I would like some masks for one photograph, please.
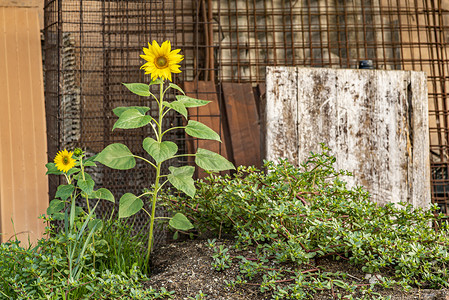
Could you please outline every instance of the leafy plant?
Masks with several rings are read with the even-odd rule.
[[[212,140],[221,142],[219,135],[204,124],[193,120],[188,120],[188,113],[187,108],[203,106],[211,102],[187,97],[180,87],[170,82],[166,84],[166,80],[171,81],[171,72],[180,73],[178,63],[184,58],[178,54],[179,49],[171,51],[171,46],[169,41],[164,42],[160,47],[156,41],[153,41],[153,45],[149,44],[149,48],[145,48],[142,57],[149,61],[141,67],[152,76],[152,81],[148,84],[137,83],[123,84],[132,92],[143,97],[152,97],[158,104],[157,120],[146,114],[151,108],[146,106],[118,107],[112,111],[119,117],[112,128],[131,129],[138,128],[149,125],[153,129],[154,137],[148,137],[143,140],[142,146],[153,161],[133,154],[125,144],[115,143],[108,146],[94,159],[110,168],[124,170],[133,168],[136,164],[136,158],[144,161],[154,168],[156,175],[151,189],[138,196],[128,192],[122,196],[119,203],[119,217],[123,218],[131,216],[141,210],[145,211],[150,218],[150,227],[147,252],[145,261],[148,263],[153,244],[153,235],[156,205],[160,191],[167,183],[171,183],[175,188],[183,192],[190,197],[194,197],[196,191],[193,178],[194,166],[185,166],[179,167],[169,166],[169,174],[165,175],[161,174],[161,165],[171,159],[188,156],[195,156],[195,161],[198,166],[209,171],[221,171],[235,168],[232,164],[220,155],[205,149],[198,148],[197,154],[178,154],[178,146],[170,141],[164,141],[164,136],[171,131],[177,129],[184,129],[187,134],[196,138]],[[163,128],[163,118],[172,110],[178,112],[188,121],[186,126]],[[193,227],[184,215],[177,213],[170,219],[169,224],[173,228],[186,231]],[[176,95],[176,100],[171,102],[164,99],[168,89],[175,89],[183,95]],[[151,196],[151,212],[145,209],[144,196]],[[155,96],[150,90],[151,85],[159,85],[159,97]]]
[[[331,156],[328,149],[323,146],[322,153],[313,154],[298,168],[285,161],[278,163],[266,162],[262,171],[252,167],[239,167],[235,175],[222,177],[213,175],[197,182],[197,193],[193,198],[165,194],[163,203],[173,210],[182,212],[191,220],[200,233],[208,231],[236,236],[234,249],[250,250],[256,257],[231,256],[213,240],[208,242],[215,250],[212,264],[219,270],[237,262],[242,276],[228,283],[232,285],[258,284],[262,293],[271,293],[273,299],[304,299],[322,289],[353,295],[356,289],[366,297],[376,297],[373,286],[391,287],[396,285],[407,289],[413,286],[436,288],[448,287],[449,273],[447,269],[449,262],[449,228],[442,215],[433,214],[437,207],[425,210],[403,203],[381,206],[370,200],[369,194],[360,187],[348,188],[342,178],[351,174],[345,171],[333,169],[335,157]],[[352,283],[347,273],[333,273],[313,265],[325,256],[359,265],[363,271],[372,274],[382,272],[389,275],[368,286]]]

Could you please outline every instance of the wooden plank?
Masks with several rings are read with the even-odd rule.
[[[188,108],[189,119],[201,122],[217,132],[222,138],[223,142],[221,143],[216,141],[206,140],[192,139],[188,136],[187,144],[189,153],[196,153],[197,148],[203,148],[220,154],[228,159],[227,147],[223,137],[223,125],[220,117],[221,115],[215,85],[213,81],[198,81],[197,83],[193,82],[184,82],[184,88],[186,95],[194,98],[211,101],[212,102],[207,105],[195,108]],[[204,178],[207,174],[202,170],[197,171],[197,178]],[[223,172],[224,174],[229,172]]]
[[[47,162],[47,154],[45,116],[42,65],[39,27],[37,10],[26,8],[0,8],[0,63],[0,87],[4,95],[0,99],[1,108],[0,113],[0,180],[0,208],[1,240],[5,241],[17,234],[17,238],[27,245],[29,236],[30,241],[34,242],[43,235],[45,225],[37,217],[45,212],[48,205],[48,184],[45,166]]]
[[[430,203],[430,180],[427,93],[425,74],[421,72],[397,71],[329,69],[276,67],[268,70],[267,78],[266,129],[266,159],[274,160],[283,155],[298,166],[309,156],[310,151],[319,152],[319,143],[324,142],[336,157],[335,168],[350,170],[355,176],[344,178],[350,186],[363,185],[370,193],[373,199],[381,204],[403,202],[409,202],[416,206],[427,207]],[[286,118],[284,112],[292,110],[297,104],[297,118],[292,117]],[[297,157],[290,154],[297,147]],[[292,85],[296,85],[296,92],[292,90]],[[297,140],[293,138],[294,134],[298,135]]]
[[[223,83],[223,93],[225,101],[227,119],[231,140],[234,161],[236,166],[243,165],[253,165],[260,167],[261,163],[260,146],[260,126],[251,83],[244,84],[234,83]]]

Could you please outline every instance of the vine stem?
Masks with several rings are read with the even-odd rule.
[[[159,190],[159,183],[161,167],[161,162],[156,165],[156,177],[155,181],[154,188],[151,211],[150,232],[149,231],[148,244],[147,253],[145,263],[145,268],[148,273],[148,266],[149,260],[153,245],[153,236],[155,216],[157,197]],[[158,131],[157,138],[159,143],[161,143],[163,135],[162,130],[163,108],[164,108],[163,103],[164,90],[163,89],[163,80],[160,84],[160,98],[158,102],[159,106],[159,122],[157,123]]]

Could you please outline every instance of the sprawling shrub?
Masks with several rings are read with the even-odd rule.
[[[284,281],[293,273],[280,269],[274,271],[265,263],[269,261],[278,265],[288,262],[296,264],[296,278],[286,294],[292,293],[292,289],[301,291],[300,296],[320,288],[319,275],[312,276],[307,280],[301,280],[313,261],[325,257],[347,260],[354,264],[360,265],[364,272],[371,273],[383,272],[390,275],[390,279],[384,278],[378,283],[388,287],[393,283],[407,287],[412,285],[437,288],[447,287],[449,276],[447,269],[449,258],[448,247],[449,243],[447,223],[443,222],[443,216],[434,214],[435,208],[425,210],[403,203],[381,206],[372,201],[368,193],[360,187],[348,188],[343,180],[345,176],[351,176],[349,172],[334,169],[335,157],[331,156],[328,149],[323,146],[322,154],[313,154],[298,168],[285,161],[278,163],[266,162],[263,171],[250,167],[240,167],[235,175],[222,177],[213,175],[198,183],[198,191],[193,199],[180,196],[166,196],[166,205],[177,211],[181,211],[193,222],[200,233],[210,231],[220,234],[232,234],[236,238],[235,249],[254,249],[258,259],[249,260],[240,256],[240,267],[244,276],[239,282],[244,283],[257,275],[262,276],[261,291],[272,290],[275,295],[282,294],[277,286],[269,283]],[[216,247],[215,267],[220,270],[235,259],[227,257],[224,250]],[[335,285],[347,288],[349,292],[351,287],[341,283]],[[317,274],[324,276],[321,269]]]

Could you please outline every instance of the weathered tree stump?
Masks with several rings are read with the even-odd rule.
[[[371,194],[373,199],[381,204],[403,202],[411,203],[415,206],[428,207],[430,203],[430,179],[427,92],[426,75],[422,72],[308,68],[286,67],[267,67],[267,89],[265,119],[262,127],[265,128],[265,157],[269,160],[284,158],[297,165],[304,161],[312,151],[318,153],[321,143],[325,143],[336,157],[336,168],[352,171],[354,178],[343,178],[351,185],[363,185]]]

